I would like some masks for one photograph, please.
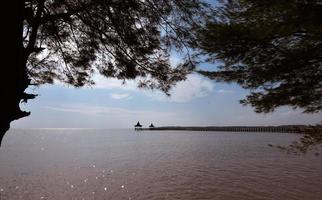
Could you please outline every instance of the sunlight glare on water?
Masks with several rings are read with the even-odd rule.
[[[0,191],[1,199],[107,199],[187,199],[191,200],[198,199],[258,199],[273,200],[277,199],[308,200],[317,200],[322,198],[322,157],[309,154],[300,156],[290,155],[281,152],[277,149],[268,146],[268,144],[288,144],[297,139],[298,135],[278,133],[254,133],[167,131],[147,131],[135,132],[131,130],[78,130],[59,129],[55,130],[12,130],[7,134],[0,149]]]

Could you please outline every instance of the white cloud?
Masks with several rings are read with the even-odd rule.
[[[114,78],[107,78],[97,73],[92,77],[95,84],[89,87],[93,89],[119,90],[119,93],[115,93],[110,95],[112,99],[124,99],[130,96],[129,95],[121,92],[124,91],[131,91],[140,92],[145,95],[159,101],[176,102],[188,102],[195,98],[203,97],[208,95],[213,91],[215,86],[214,82],[201,76],[197,74],[192,74],[188,75],[186,80],[178,83],[170,90],[170,98],[163,93],[157,90],[154,91],[146,89],[138,89],[137,84],[138,80],[127,80],[125,83],[121,80]],[[171,60],[172,65],[179,64],[179,57],[172,57]],[[218,93],[222,93],[227,92],[223,90],[219,90]]]
[[[130,90],[134,90],[138,89],[137,86],[137,81],[135,80],[125,80],[127,81],[120,80],[116,78],[107,78],[97,72],[93,75],[92,80],[93,80],[95,84],[93,85],[87,86],[89,85],[84,86],[84,88],[101,89],[113,89]],[[55,85],[58,85],[69,88],[73,88],[73,87],[69,85],[56,80],[54,82]],[[48,84],[46,84],[41,87],[49,87],[52,85]]]
[[[216,91],[218,94],[222,94],[222,95],[226,94],[230,94],[234,92],[232,90],[220,89]]]
[[[130,95],[127,93],[113,93],[109,95],[112,96],[110,97],[117,100],[121,99],[125,99],[129,97]]]
[[[203,97],[208,95],[214,90],[214,85],[213,81],[207,79],[201,76],[202,75],[192,74],[187,76],[187,80],[180,82],[172,88],[170,92],[171,96],[167,97],[166,95],[159,91],[143,90],[138,89],[136,80],[129,80],[124,84],[122,81],[115,78],[106,78],[98,74],[94,76],[94,80],[96,84],[92,87],[95,89],[117,89],[125,91],[129,91],[129,90],[138,92],[142,91],[146,95],[160,101],[177,102],[188,102],[195,98]],[[130,95],[121,93],[115,93],[110,96],[115,99],[121,99],[126,98]],[[220,90],[219,93],[227,92],[229,91]],[[178,62],[177,60],[172,62]]]
[[[151,96],[161,101],[177,102],[181,103],[184,102],[188,102],[195,98],[197,98],[207,96],[213,91],[215,85],[212,81],[208,80],[201,76],[196,74],[190,74],[192,75],[188,75],[187,80],[180,82],[170,90],[170,97],[168,97],[160,92],[154,92]]]
[[[121,80],[114,78],[107,78],[99,74],[95,74],[97,75],[94,75],[93,79],[95,83],[96,84],[92,86],[92,88],[97,89],[116,89],[129,90],[133,90],[137,89],[137,84],[135,80],[128,80],[125,82],[124,82]]]

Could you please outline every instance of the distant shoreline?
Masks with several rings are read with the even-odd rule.
[[[166,131],[168,130],[187,131],[217,131],[238,132],[270,132],[291,133],[301,133],[303,130],[308,128],[310,126],[300,125],[283,125],[281,126],[164,126],[160,127],[144,128],[137,128],[136,130],[140,131],[149,130],[162,130]]]

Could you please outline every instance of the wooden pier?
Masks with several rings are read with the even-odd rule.
[[[306,126],[217,126],[197,127],[189,127],[169,126],[165,126],[163,127],[143,128],[140,130],[165,130],[186,131],[216,131],[237,132],[257,132],[286,133],[301,133],[305,128],[306,130]]]

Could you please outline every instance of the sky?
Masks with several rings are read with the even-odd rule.
[[[61,84],[51,85],[44,85],[37,88],[30,89],[30,91],[39,95],[36,99],[30,101],[26,104],[21,106],[24,110],[31,111],[31,116],[12,122],[11,126],[14,128],[132,128],[138,121],[145,126],[149,126],[150,122],[157,126],[169,126],[173,125],[182,126],[216,126],[261,125],[265,126],[270,125],[309,124],[313,125],[322,122],[322,113],[316,114],[303,114],[301,109],[296,110],[286,107],[279,108],[275,112],[267,114],[256,114],[250,106],[243,106],[238,102],[245,97],[249,91],[243,89],[235,84],[217,83],[203,76],[196,74],[191,74],[186,81],[178,83],[171,91],[171,96],[168,97],[159,91],[155,91],[138,89],[135,81],[129,81],[124,85],[118,79],[107,79],[98,75],[94,76],[95,86],[75,89]],[[171,63],[175,65],[181,62],[180,57],[177,53],[171,53]],[[216,65],[203,64],[200,68],[209,70],[214,69]],[[208,1],[211,5],[216,5],[217,1]]]
[[[26,104],[21,105],[23,109],[31,112],[31,116],[12,122],[13,128],[120,128],[132,128],[139,120],[145,127],[152,123],[156,126],[170,126],[174,125],[185,126],[210,126],[257,125],[277,125],[300,124],[316,124],[322,121],[322,113],[316,114],[303,114],[301,110],[293,110],[287,107],[283,107],[277,110],[273,113],[265,114],[258,114],[253,111],[253,108],[239,104],[239,100],[245,97],[249,91],[243,89],[237,85],[233,84],[218,83],[198,74],[192,74],[188,76],[187,80],[179,83],[171,89],[171,96],[168,97],[161,92],[155,90],[137,89],[135,81],[128,81],[125,85],[120,81],[116,79],[108,79],[96,74],[93,80],[97,83],[91,87],[75,88],[65,86],[61,84],[51,85],[45,85],[38,87],[29,89],[29,91],[40,95],[35,99],[30,101]],[[176,64],[181,61],[177,56],[172,56],[171,60],[172,64]],[[203,67],[209,69],[216,67],[208,64]]]

